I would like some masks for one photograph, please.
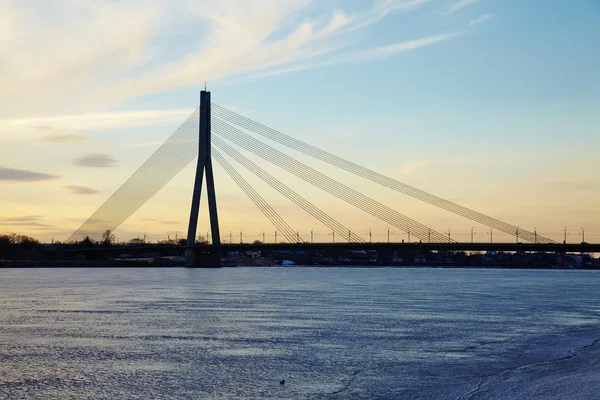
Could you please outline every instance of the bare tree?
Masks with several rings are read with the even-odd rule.
[[[103,244],[108,245],[110,245],[114,243],[115,241],[115,236],[112,232],[111,230],[107,230],[102,234],[102,238]]]

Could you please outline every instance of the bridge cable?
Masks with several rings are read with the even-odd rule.
[[[152,197],[197,156],[198,152],[198,129],[199,109],[196,109],[152,155],[70,236],[69,241],[80,240],[87,236],[94,240],[100,239],[100,235],[107,230],[113,231],[117,228]]]
[[[174,176],[198,155],[193,146],[186,146],[186,143],[197,144],[197,137],[194,141],[194,123],[193,118],[183,125],[150,157],[146,161],[89,219],[82,227],[71,236],[70,240],[76,240],[80,237],[87,236],[93,238],[106,230],[114,230],[157,192]],[[188,129],[182,131],[183,126]]]
[[[318,172],[305,164],[293,159],[231,126],[217,118],[213,118],[213,126],[219,127],[223,124],[245,138],[260,146],[267,146],[261,150],[266,153],[273,151],[276,157],[284,157],[279,161],[274,161],[264,154],[260,153],[241,142],[230,136],[225,136],[230,140],[265,159],[310,183],[386,222],[425,241],[442,242],[455,242],[446,236],[429,228],[350,188],[333,179]],[[290,163],[296,163],[294,168]],[[217,135],[221,133],[216,131]]]
[[[288,158],[280,153],[277,154],[284,156],[283,160],[274,161],[269,154],[262,154],[246,144],[237,142],[233,139],[235,143],[251,151],[270,162],[312,184],[380,219],[406,232],[410,232],[426,241],[438,241],[447,242],[452,240],[446,239],[446,236],[430,229],[363,195],[334,180],[319,173],[315,176],[316,171],[292,158],[291,160],[298,164],[292,167]],[[313,173],[307,173],[307,169]],[[233,140],[229,136],[228,140]]]
[[[556,243],[555,241],[481,213],[431,194],[386,176],[320,149],[247,118],[216,104],[212,103],[212,111],[213,115],[291,148],[374,182],[433,205],[511,235],[520,237],[527,241],[541,243]]]
[[[225,138],[270,162],[333,195],[406,232],[410,232],[424,241],[452,242],[452,240],[438,232],[434,231],[386,206],[356,191],[286,155],[222,121],[217,118],[213,118],[212,125],[214,133]]]
[[[137,182],[128,186],[128,192],[134,195],[125,198],[121,201],[116,201],[113,203],[121,205],[120,210],[125,220],[129,218],[137,209],[130,213],[123,212],[130,205],[141,206],[192,161],[197,157],[198,137],[195,126],[186,137],[181,137],[172,141],[175,143],[186,144],[162,153],[154,159],[154,165],[140,172],[140,178],[143,178],[144,182]]]
[[[71,240],[75,240],[83,235],[93,237],[107,229],[113,231],[124,221],[128,218],[197,156],[197,142],[196,123],[193,119],[185,124],[187,129],[182,132],[181,128],[158,149],[94,214],[77,232],[72,235]],[[191,146],[187,146],[188,142]]]
[[[355,206],[372,215],[406,232],[413,233],[415,237],[420,237],[426,241],[448,242],[445,236],[433,230],[426,230],[413,226],[406,227],[407,220],[403,221],[395,216],[381,215],[381,209],[373,208],[372,204],[366,203],[359,198],[353,198],[351,193],[337,190],[340,188],[332,188],[330,182],[319,181],[317,177],[307,175],[299,170],[294,171],[294,167],[282,167],[282,164],[273,161],[274,164],[283,168],[294,174],[304,180]],[[272,162],[267,155],[266,159]],[[250,147],[249,151],[253,151]]]
[[[254,203],[260,210],[285,237],[290,243],[296,242],[297,235],[294,231],[268,203],[252,187],[219,152],[218,150],[213,148],[212,151],[212,155],[215,159],[232,179]]]
[[[212,144],[218,148],[230,157],[245,167],[266,183],[300,207],[305,211],[343,238],[348,238],[349,241],[359,243],[364,241],[362,238],[354,233],[297,193],[267,172],[255,163],[227,144],[218,137],[212,137]],[[351,232],[350,237],[348,237],[348,232]]]

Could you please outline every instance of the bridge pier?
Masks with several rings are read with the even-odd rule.
[[[222,252],[218,251],[214,251],[209,249],[203,248],[198,248],[196,249],[188,249],[185,251],[186,267],[189,268],[217,268],[221,267],[222,263],[221,261],[223,256]]]

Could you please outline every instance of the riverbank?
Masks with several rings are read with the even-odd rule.
[[[557,266],[553,265],[537,266],[533,267],[529,266],[480,265],[462,265],[454,263],[432,265],[428,264],[416,264],[412,265],[402,264],[391,265],[360,263],[332,264],[294,265],[281,265],[280,263],[266,260],[252,260],[248,262],[237,260],[231,261],[229,260],[221,266],[195,267],[200,268],[239,267],[249,268],[258,267],[284,267],[288,268],[307,267],[332,268],[367,268],[371,269],[378,268],[442,268],[447,269],[458,268],[481,269],[509,269],[540,270],[600,270],[600,268],[595,266],[582,268],[568,265]],[[124,259],[126,260],[84,261],[65,260],[61,261],[0,261],[0,269],[5,268],[181,268],[186,267],[184,262],[165,259]]]

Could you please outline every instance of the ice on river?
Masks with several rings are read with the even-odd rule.
[[[117,399],[126,398],[179,399],[479,399],[596,399],[600,390],[600,273],[593,271],[546,271],[467,269],[319,268],[155,269],[0,269],[0,399]]]

